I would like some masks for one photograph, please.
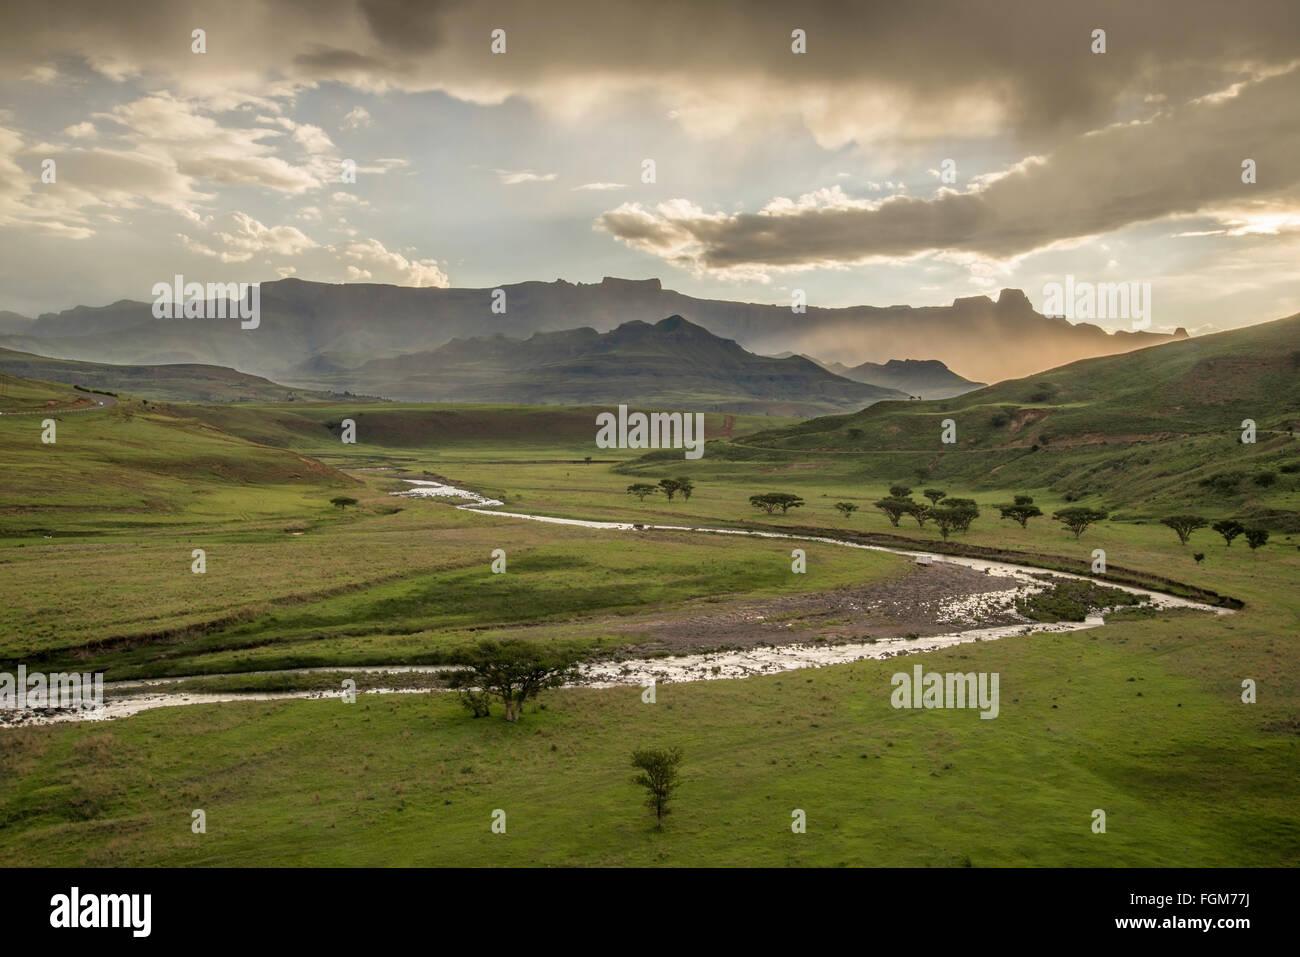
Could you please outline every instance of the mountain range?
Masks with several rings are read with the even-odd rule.
[[[721,338],[677,315],[652,323],[631,320],[604,334],[590,328],[536,334],[525,340],[498,335],[455,340],[431,351],[369,361],[352,370],[329,373],[317,369],[314,378],[336,389],[364,386],[386,396],[409,401],[479,402],[580,405],[632,402],[673,406],[703,411],[751,412],[804,416],[860,408],[882,399],[907,398],[902,391],[843,378],[802,357],[778,359],[752,354],[732,340]]]
[[[102,307],[81,306],[29,320],[12,313],[0,314],[0,347],[55,357],[130,364],[197,363],[223,366],[308,388],[325,385],[315,374],[354,368],[372,360],[430,351],[457,339],[492,333],[514,338],[584,328],[606,333],[629,321],[655,322],[676,314],[750,351],[767,355],[783,351],[835,357],[847,367],[905,359],[937,359],[958,375],[989,382],[1021,376],[1083,358],[1117,353],[1186,337],[1186,333],[1106,332],[1098,326],[1039,315],[1021,290],[1003,289],[996,300],[983,296],[961,298],[944,307],[861,306],[833,309],[810,306],[799,315],[786,306],[699,299],[664,289],[659,280],[604,279],[598,284],[525,282],[493,289],[415,288],[373,284],[330,284],[289,279],[260,284],[261,325],[245,331],[234,321],[153,318],[151,302],[124,300]],[[494,301],[506,311],[493,312]]]

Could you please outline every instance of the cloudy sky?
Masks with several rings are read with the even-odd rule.
[[[1151,282],[1154,329],[1225,329],[1300,312],[1300,19],[1292,2],[1117,2],[713,3],[609,0],[505,3],[314,0],[133,3],[8,4],[0,17],[0,307],[28,314],[149,295],[152,285],[179,272],[196,281],[257,281],[281,278],[483,287],[534,279],[662,278],[665,286],[699,296],[781,303],[803,288],[811,305],[934,305],[1012,285],[1041,307],[1047,281]],[[1245,159],[1255,160],[1256,183],[1242,183]],[[794,30],[804,31],[807,52],[792,52]],[[493,53],[493,30],[504,30],[505,53]],[[356,164],[356,183],[342,181],[345,160]],[[44,161],[54,160],[54,182],[41,181]],[[194,30],[204,30],[205,53],[194,52]],[[1096,29],[1105,30],[1105,53],[1094,52]]]

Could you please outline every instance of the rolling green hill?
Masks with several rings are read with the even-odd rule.
[[[62,382],[93,389],[121,391],[158,401],[232,402],[239,401],[295,401],[327,399],[329,394],[285,387],[260,377],[249,375],[225,367],[190,363],[182,364],[131,366],[52,358],[0,348],[0,371],[13,376]]]
[[[243,518],[301,508],[305,500],[327,510],[332,488],[350,488],[358,483],[332,468],[296,452],[250,441],[188,415],[185,407],[161,407],[144,400],[103,400],[52,384],[4,376],[0,380],[12,401],[42,403],[37,414],[21,414],[10,408],[0,418],[0,537],[92,530],[110,526],[162,526],[212,517]],[[54,443],[42,442],[44,419],[53,418],[56,430]]]
[[[1173,507],[1235,509],[1280,528],[1300,531],[1300,500],[1295,489],[1300,453],[1294,433],[1300,422],[1300,315],[1229,332],[1180,341],[1116,356],[1085,360],[946,400],[880,403],[855,414],[825,417],[744,438],[709,450],[710,458],[836,461],[866,478],[938,483],[958,482],[970,488],[1048,487],[1072,499],[1126,507],[1140,502],[1151,511]],[[1242,444],[1243,421],[1255,422],[1256,442]],[[955,425],[955,443],[942,442],[945,421]]]
[[[0,414],[9,414],[91,407],[95,404],[87,394],[80,393],[63,384],[21,377],[0,371]]]

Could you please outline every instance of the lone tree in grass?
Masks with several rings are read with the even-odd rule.
[[[1015,496],[1015,504],[997,506],[1003,519],[1011,518],[1018,522],[1022,528],[1026,528],[1028,520],[1033,517],[1038,517],[1043,515],[1042,511],[1036,506],[1032,504],[1032,498],[1028,496]]]
[[[1252,551],[1262,546],[1267,543],[1270,534],[1267,530],[1259,528],[1245,529],[1245,536],[1247,543]]]
[[[679,766],[683,755],[678,747],[668,749],[638,749],[633,752],[631,763],[641,771],[632,778],[632,782],[646,788],[648,793],[646,803],[656,813],[657,829],[662,830],[664,816],[669,813],[668,804],[679,784]]]
[[[767,493],[759,495],[750,496],[749,501],[752,506],[761,510],[770,515],[774,513],[779,507],[784,515],[790,507],[800,507],[805,504],[803,499],[796,495],[788,493]]]
[[[338,496],[330,500],[333,505],[338,508],[343,509],[349,506],[354,506],[358,504],[358,500],[354,498],[345,496]]]
[[[937,505],[940,500],[946,497],[946,491],[930,488],[924,490],[923,494],[933,505]]]
[[[1192,532],[1200,528],[1206,527],[1208,523],[1205,519],[1199,516],[1187,514],[1182,514],[1163,518],[1161,522],[1175,531],[1179,538],[1182,545],[1186,545]]]
[[[639,501],[643,501],[648,496],[654,494],[659,490],[657,486],[645,483],[637,483],[627,487],[627,494],[633,495],[637,496]]]
[[[898,527],[900,517],[908,512],[915,503],[904,497],[891,496],[875,501],[874,506],[885,513],[894,527]]]
[[[859,506],[853,503],[845,502],[838,502],[835,506],[846,520],[851,518],[853,512],[858,510]]]
[[[1108,515],[1107,511],[1086,507],[1070,507],[1054,513],[1053,519],[1062,522],[1078,539],[1085,530],[1093,524],[1106,519]]]
[[[665,478],[659,481],[658,487],[667,497],[670,502],[673,500],[675,494],[680,491],[680,484],[677,480]]]
[[[572,652],[560,651],[517,638],[501,641],[483,641],[453,657],[453,663],[462,667],[449,673],[446,680],[449,687],[460,690],[463,704],[477,716],[487,715],[487,696],[494,695],[503,699],[506,721],[515,722],[521,717],[523,704],[544,689],[555,687],[576,676],[576,657]]]
[[[911,488],[901,484],[891,485],[889,492],[890,496],[897,498],[908,498],[913,493]]]
[[[683,496],[684,500],[689,500],[694,489],[694,485],[692,481],[689,477],[680,477],[675,480],[677,485],[677,491]]]
[[[1227,519],[1216,522],[1211,526],[1214,531],[1218,533],[1225,539],[1226,547],[1230,547],[1232,540],[1240,535],[1245,531],[1245,527],[1238,521],[1231,519]]]

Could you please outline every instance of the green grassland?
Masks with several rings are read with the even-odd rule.
[[[90,407],[94,405],[89,395],[77,391],[65,384],[15,376],[0,372],[0,414],[29,413],[54,410],[59,411]],[[37,419],[37,428],[39,434],[39,419]],[[25,419],[34,417],[26,414]]]
[[[0,375],[66,383],[80,388],[129,393],[137,397],[158,401],[199,402],[284,402],[329,399],[332,394],[286,387],[257,376],[249,375],[226,367],[193,363],[157,365],[120,365],[53,358],[0,348]]]
[[[594,410],[320,404],[161,407],[134,401],[61,419],[57,446],[41,446],[35,416],[0,417],[0,659],[82,663],[116,678],[431,660],[483,636],[514,636],[599,651],[612,643],[600,617],[653,610],[670,615],[707,596],[792,594],[914,572],[903,558],[811,544],[807,576],[789,575],[789,543],[674,532],[600,531],[482,516],[437,501],[389,498],[403,477],[437,476],[503,500],[509,510],[594,519],[897,534],[928,548],[940,537],[905,516],[896,530],[871,505],[895,480],[976,499],[984,512],[959,542],[1078,562],[1103,547],[1111,565],[1142,569],[1242,600],[1239,613],[1121,614],[1102,629],[969,644],[946,651],[760,678],[662,686],[652,706],[634,688],[547,691],[518,724],[472,718],[448,695],[235,703],[153,711],[113,722],[0,730],[0,863],[112,865],[515,865],[1295,865],[1300,859],[1295,803],[1300,697],[1295,668],[1300,607],[1296,477],[1284,390],[1258,414],[1260,444],[1241,447],[1225,429],[1183,434],[1173,426],[1116,442],[1052,441],[1033,452],[1006,428],[959,452],[939,449],[936,403],[792,425],[761,418],[709,416],[705,458],[594,449]],[[1002,712],[893,710],[888,677],[917,663],[934,671],[998,671]],[[630,781],[631,749],[677,743],[687,754],[676,812],[660,835]],[[1157,518],[1175,506],[1272,522],[1272,540],[1256,553],[1202,528],[1185,547]],[[1106,506],[1115,516],[1075,538],[1046,516],[1022,528],[990,508],[1023,492],[1048,513],[1070,502]],[[630,498],[627,484],[685,474],[697,484],[690,501]],[[751,493],[794,491],[806,505],[766,517],[747,505]],[[897,446],[867,453],[841,443],[876,426]],[[960,421],[991,405],[978,393],[947,401]],[[1241,470],[1237,486],[1199,486],[1198,475]],[[359,444],[344,447],[331,424],[354,417]],[[509,573],[490,575],[489,552],[507,550]],[[207,550],[208,573],[190,574],[190,549]],[[208,834],[190,833],[191,809],[207,811]],[[492,809],[507,810],[508,834],[490,832]],[[807,811],[808,834],[790,833],[792,809]],[[1107,834],[1090,832],[1092,809],[1107,810]],[[1258,704],[1240,702],[1244,678],[1258,682]],[[838,500],[862,506],[848,521],[833,508]],[[340,511],[328,502],[342,493],[360,504]],[[1278,473],[1267,487],[1249,477],[1264,468]],[[1081,396],[1062,395],[1060,422]],[[1122,456],[1152,460],[1117,471]]]
[[[0,860],[6,864],[171,865],[705,865],[1080,866],[1295,865],[1300,841],[1294,814],[1295,732],[1277,687],[1287,668],[1287,643],[1235,628],[1224,639],[1195,635],[1188,619],[1111,625],[1103,631],[1003,640],[922,656],[927,669],[999,671],[1003,705],[998,719],[983,722],[974,711],[896,711],[889,706],[889,675],[912,660],[864,663],[770,677],[662,687],[653,706],[635,689],[552,691],[518,723],[473,719],[443,695],[216,705],[147,713],[111,724],[22,729],[0,735]],[[685,751],[684,782],[665,833],[655,834],[627,765],[631,747],[678,743]],[[1257,706],[1240,704],[1236,677],[1256,674],[1266,692]],[[507,812],[507,834],[490,832],[490,814],[499,807]],[[206,811],[208,833],[191,834],[190,811]],[[1089,831],[1094,808],[1107,811],[1107,834]],[[808,833],[790,832],[791,811],[807,812]]]
[[[1294,432],[1300,423],[1300,315],[1236,331],[1197,338],[1116,356],[1081,361],[1025,379],[1005,382],[947,401],[878,403],[855,415],[827,417],[741,439],[711,451],[712,457],[756,463],[788,461],[796,455],[810,466],[844,473],[835,461],[847,458],[859,476],[902,480],[918,487],[956,485],[973,489],[1049,488],[1072,500],[1125,508],[1132,517],[1148,517],[1170,509],[1238,507],[1242,515],[1270,527],[1300,532],[1300,504],[1293,493],[1300,455]],[[1290,475],[1290,496],[1278,498],[1267,483]],[[942,443],[943,422],[950,418],[956,427],[956,443]],[[1242,445],[1243,421],[1255,422],[1256,442]]]

